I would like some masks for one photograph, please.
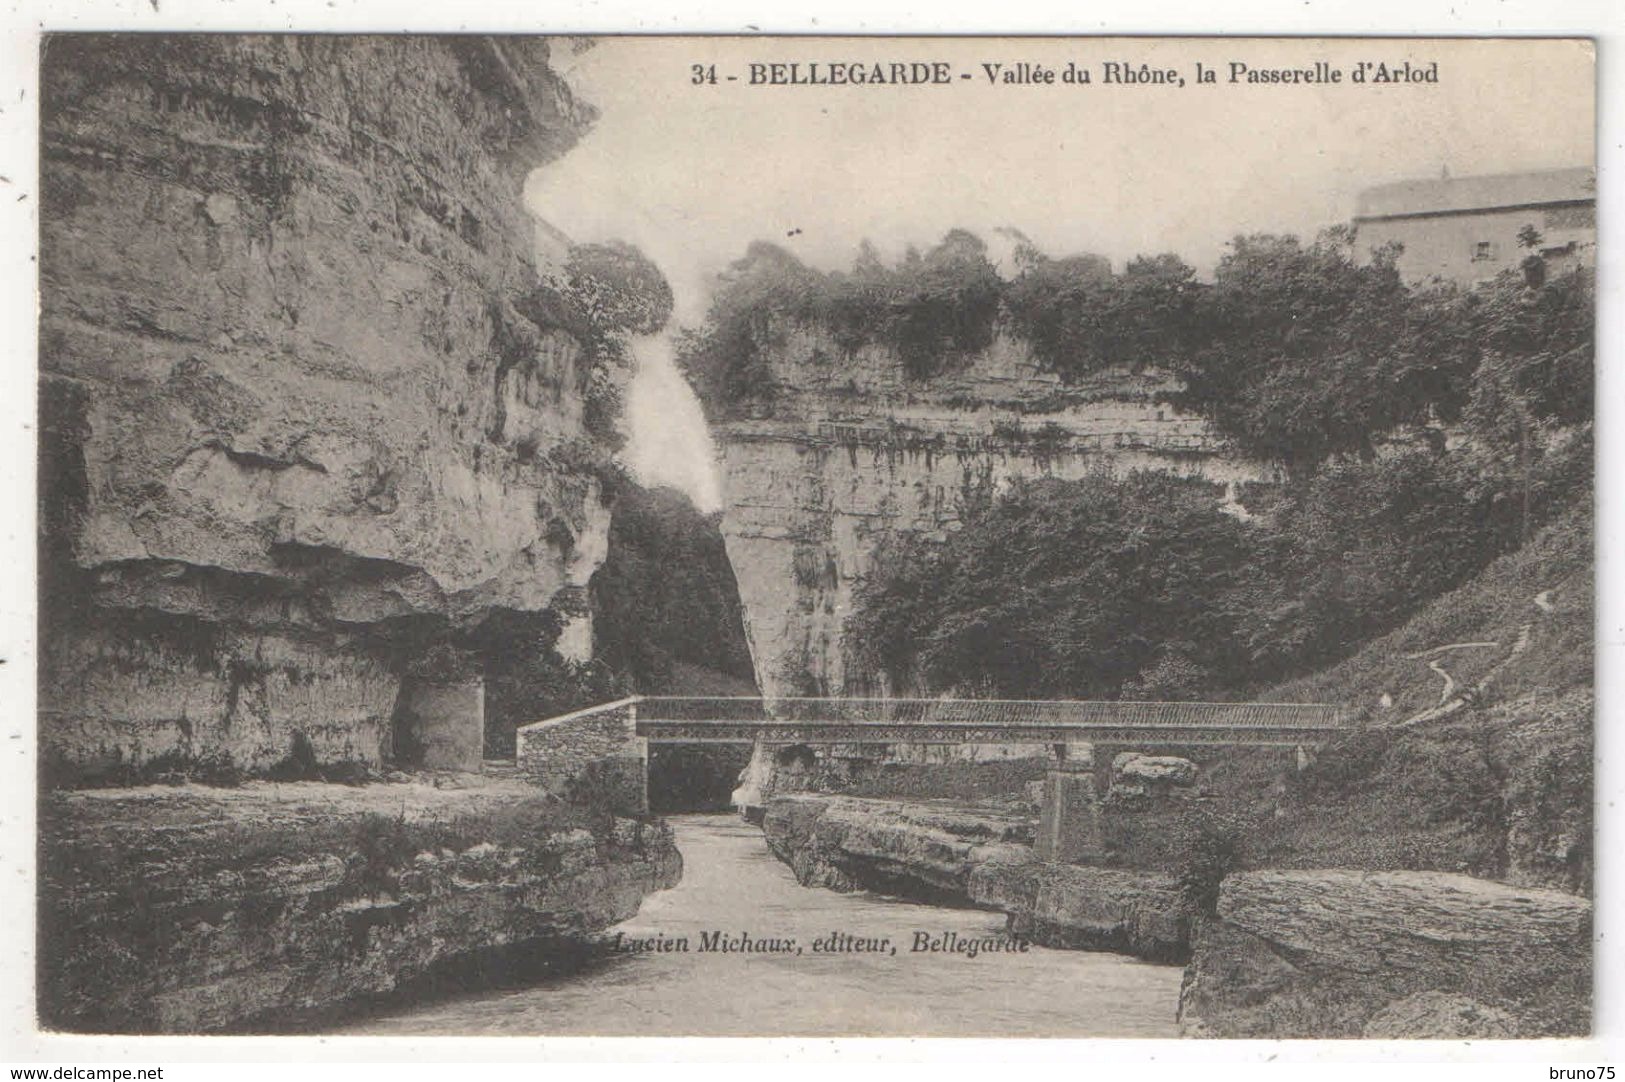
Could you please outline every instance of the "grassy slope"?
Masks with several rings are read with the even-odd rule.
[[[1369,644],[1357,655],[1327,670],[1284,684],[1261,696],[1264,700],[1339,702],[1353,707],[1353,720],[1378,724],[1411,716],[1437,703],[1441,681],[1410,655],[1449,643],[1494,641],[1502,648],[1453,651],[1437,659],[1462,684],[1472,684],[1505,656],[1524,624],[1532,624],[1529,648],[1510,663],[1494,680],[1493,697],[1502,701],[1530,691],[1545,691],[1592,685],[1593,596],[1592,509],[1588,500],[1560,515],[1522,547],[1496,561],[1467,583],[1433,601],[1404,626]],[[1384,690],[1392,694],[1394,706],[1384,710],[1379,701]],[[1544,590],[1551,612],[1543,612],[1534,601]]]
[[[1241,862],[1247,866],[1405,868],[1457,871],[1530,885],[1589,892],[1591,878],[1593,635],[1591,508],[1588,502],[1562,515],[1519,550],[1498,560],[1470,582],[1430,603],[1408,623],[1337,666],[1272,690],[1265,699],[1346,703],[1359,729],[1322,750],[1311,769],[1294,774],[1275,757],[1237,750],[1203,762],[1206,798],[1185,809],[1122,816],[1110,827],[1114,863],[1175,866],[1182,857],[1180,839],[1200,817],[1222,817],[1241,829]],[[1438,705],[1444,680],[1425,665],[1434,659],[1456,680],[1458,693],[1493,675],[1486,686],[1453,714],[1406,725],[1400,723]],[[1462,641],[1496,644],[1411,656]],[[1513,656],[1512,647],[1526,633],[1527,648]]]

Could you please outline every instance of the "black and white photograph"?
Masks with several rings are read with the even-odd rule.
[[[1598,238],[1596,42],[1581,37],[1042,37],[93,32],[40,35],[38,122],[37,480],[28,549],[37,553],[37,639],[27,656],[37,709],[5,720],[34,788],[32,1000],[41,1034],[161,1036],[1315,1039],[1456,1042],[1594,1035],[1594,443]]]

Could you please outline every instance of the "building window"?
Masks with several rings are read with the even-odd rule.
[[[1495,259],[1495,247],[1493,243],[1489,241],[1479,241],[1474,245],[1473,261],[1485,261]]]

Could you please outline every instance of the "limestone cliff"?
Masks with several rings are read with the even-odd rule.
[[[593,117],[552,70],[545,39],[77,34],[48,38],[43,58],[41,283],[42,741],[46,754],[91,770],[173,756],[257,767],[282,759],[297,740],[323,758],[378,760],[400,681],[401,631],[499,608],[535,612],[577,597],[605,553],[608,517],[594,468],[606,456],[587,409],[596,366],[581,332],[535,305],[537,228],[521,202],[525,174],[570,148]]]
[[[842,648],[842,630],[855,594],[884,538],[900,530],[940,536],[958,527],[966,502],[1017,476],[1078,478],[1093,470],[1161,469],[1226,485],[1273,476],[1269,466],[1235,457],[1201,420],[1182,415],[1156,401],[1169,382],[1155,370],[1112,369],[1083,384],[1065,384],[1039,366],[1026,342],[1001,331],[987,347],[927,379],[911,378],[898,354],[879,344],[847,350],[826,329],[804,323],[784,323],[771,337],[776,344],[764,357],[771,400],[725,411],[715,433],[721,448],[726,503],[723,530],[739,588],[759,687],[764,694],[899,694],[880,675],[861,671]]]

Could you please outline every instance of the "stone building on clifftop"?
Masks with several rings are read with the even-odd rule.
[[[1536,254],[1543,257],[1550,272],[1596,264],[1596,186],[1594,169],[1582,167],[1495,175],[1399,181],[1369,188],[1359,193],[1354,219],[1360,251],[1368,254],[1394,241],[1404,245],[1397,264],[1408,282],[1438,277],[1465,285],[1488,279]],[[1528,247],[1519,237],[1530,226],[1539,237]]]

